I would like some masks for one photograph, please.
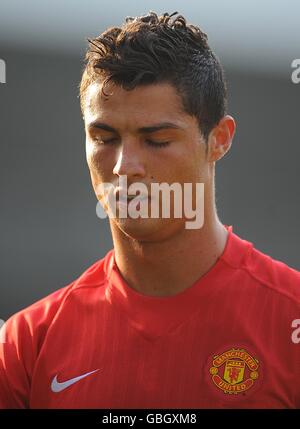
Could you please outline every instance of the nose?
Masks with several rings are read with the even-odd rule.
[[[126,141],[124,140],[120,146],[117,157],[117,161],[113,169],[113,174],[120,176],[123,175],[127,175],[127,177],[138,178],[145,177],[146,173],[144,156],[143,155],[142,150],[139,146],[139,142],[134,140],[127,139]]]

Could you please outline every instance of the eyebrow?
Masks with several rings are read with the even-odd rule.
[[[151,133],[162,130],[163,129],[181,129],[181,127],[173,123],[169,122],[164,122],[162,123],[156,124],[151,126],[143,127],[139,128],[137,131],[142,134],[145,133]],[[88,128],[98,128],[106,131],[113,132],[117,133],[117,130],[107,124],[96,121],[94,121],[88,124]]]

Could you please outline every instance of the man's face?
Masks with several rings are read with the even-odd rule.
[[[125,90],[118,86],[111,84],[104,89],[109,97],[104,97],[101,93],[102,84],[98,82],[89,86],[86,94],[84,115],[86,135],[86,155],[94,190],[99,200],[99,185],[106,183],[111,183],[118,188],[120,176],[126,175],[128,188],[132,183],[139,182],[145,184],[151,197],[151,184],[164,182],[169,184],[200,183],[208,184],[211,178],[211,169],[206,157],[206,144],[200,132],[197,120],[183,111],[182,102],[174,87],[166,83],[144,86],[139,86],[130,91]],[[122,218],[118,217],[110,218],[111,226],[120,229],[126,234],[136,239],[150,241],[166,239],[184,227],[186,218],[166,218]],[[169,144],[159,145],[166,142]]]

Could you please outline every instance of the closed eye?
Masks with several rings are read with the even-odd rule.
[[[164,147],[170,144],[170,142],[168,141],[163,142],[155,141],[147,139],[146,141],[147,143],[148,144],[155,147]]]
[[[111,144],[117,142],[118,139],[117,138],[113,138],[104,140],[100,137],[96,137],[94,140],[99,143],[102,144]]]
[[[156,141],[148,139],[145,140],[148,145],[155,147],[164,147],[170,144],[170,141]],[[118,142],[119,139],[115,137],[110,139],[107,139],[105,140],[100,137],[95,137],[97,138],[93,139],[101,144],[107,145],[105,144],[112,144]]]

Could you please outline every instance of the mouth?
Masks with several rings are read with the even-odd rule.
[[[140,202],[145,200],[149,198],[148,197],[147,195],[143,195],[143,196],[138,195],[132,196],[134,195],[128,195],[124,197],[124,196],[117,195],[116,200],[117,202],[122,203],[127,203],[127,204],[134,199],[136,201],[134,202],[140,203]]]
[[[147,194],[142,194],[134,195],[126,194],[128,193],[124,190],[117,190],[113,193],[115,193],[115,197],[117,202],[126,203],[128,203],[134,199],[135,199],[136,202],[140,202],[141,201],[149,198],[149,195]]]

